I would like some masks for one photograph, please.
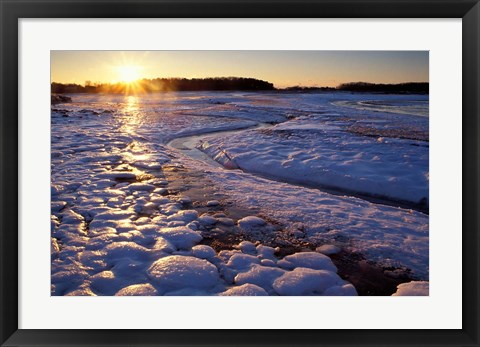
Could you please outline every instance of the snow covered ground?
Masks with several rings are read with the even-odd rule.
[[[410,203],[414,206],[428,207],[428,118],[403,114],[411,110],[402,103],[399,109],[401,116],[383,112],[365,112],[363,105],[359,108],[362,112],[352,112],[350,108],[340,107],[334,108],[330,105],[319,108],[315,112],[299,116],[276,125],[272,128],[242,132],[227,138],[211,136],[201,144],[201,149],[220,162],[227,162],[243,170],[315,187],[331,188],[354,194],[359,193],[376,197]],[[413,110],[418,113],[421,107],[417,106]],[[389,106],[388,111],[393,112],[393,106]],[[350,100],[350,106],[358,104]],[[374,104],[379,108],[379,101]],[[335,105],[344,104],[336,101]]]
[[[405,273],[412,279],[428,280],[428,215],[419,211],[428,205],[428,97],[338,93],[328,94],[230,93],[168,93],[140,96],[72,95],[73,103],[52,106],[52,223],[52,295],[357,295],[335,256],[355,254],[383,269],[386,276],[396,278]],[[174,138],[210,133],[199,144],[200,148],[230,170],[166,145]],[[218,196],[187,196],[173,188],[179,186],[177,171],[195,172],[198,178],[194,184],[214,189]],[[361,198],[361,193],[413,205],[411,209],[376,204]],[[225,133],[220,131],[253,127],[260,124],[264,126],[256,129]],[[319,190],[317,186],[338,190],[335,195]],[[236,209],[257,212],[240,216],[234,213]],[[400,113],[393,113],[399,104]]]

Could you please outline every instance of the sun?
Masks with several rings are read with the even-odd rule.
[[[140,68],[139,66],[129,65],[122,65],[117,67],[117,71],[119,78],[122,82],[129,83],[130,83],[139,79],[140,79]]]

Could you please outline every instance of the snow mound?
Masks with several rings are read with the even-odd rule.
[[[172,215],[167,218],[168,221],[182,221],[186,223],[190,222],[198,218],[198,212],[195,210],[182,210],[177,212],[177,213]]]
[[[158,295],[158,292],[151,284],[147,283],[145,284],[141,284],[131,285],[127,287],[123,288],[116,293],[115,296],[153,296]]]
[[[241,230],[248,233],[257,231],[257,229],[262,227],[266,225],[266,222],[262,219],[258,217],[254,216],[248,216],[243,218],[238,221],[238,224]]]
[[[250,270],[246,272],[240,273],[235,277],[234,282],[241,285],[248,283],[256,285],[268,291],[272,291],[273,282],[279,277],[286,273],[286,271],[278,268],[271,267],[257,266],[253,266]]]
[[[60,247],[59,246],[56,238],[51,237],[51,251],[52,257],[55,256],[57,256],[60,251]]]
[[[238,246],[238,247],[243,253],[247,254],[256,255],[257,251],[256,247],[252,242],[246,241],[242,241]]]
[[[112,271],[103,271],[98,273],[91,277],[91,287],[102,295],[113,295],[122,285],[121,281],[117,279]]]
[[[329,288],[338,286],[342,286],[347,283],[339,277],[336,273],[325,270],[316,270],[304,268],[297,268],[292,271],[286,273],[274,281],[273,288],[277,294],[281,295],[294,296],[321,295]]]
[[[155,243],[153,247],[154,250],[163,251],[169,253],[176,251],[176,248],[169,241],[162,237],[158,236],[155,240]]]
[[[74,290],[65,294],[65,296],[98,296],[89,288],[81,288]]]
[[[86,246],[86,249],[91,250],[98,250],[113,242],[119,241],[118,240],[119,236],[115,233],[115,229],[111,228],[106,228],[104,229],[98,230],[97,236],[90,238]]]
[[[257,257],[250,255],[238,253],[232,256],[229,260],[227,264],[227,267],[238,270],[242,269],[246,269],[250,267],[254,264],[258,264],[260,261]]]
[[[150,278],[159,288],[163,289],[163,292],[179,290],[187,288],[206,289],[212,288],[219,283],[220,279],[218,271],[216,267],[208,261],[189,256],[172,255],[162,258],[154,262],[148,270],[148,274]]]
[[[155,188],[155,186],[147,183],[133,183],[129,185],[127,189],[130,191],[145,191],[150,192],[154,190]]]
[[[299,267],[308,268],[316,270],[326,270],[334,272],[338,270],[329,257],[323,254],[314,252],[302,252],[300,253],[296,253],[292,255],[286,256],[282,261],[281,259],[278,263],[279,266],[286,269],[291,269]]]
[[[129,219],[134,215],[133,213],[129,211],[119,210],[110,210],[110,211],[97,214],[95,217],[96,222],[97,221],[117,221]]]
[[[263,289],[255,285],[247,283],[240,286],[234,287],[231,288],[224,292],[219,294],[221,296],[268,296],[268,293]]]
[[[213,258],[216,254],[215,250],[211,247],[206,245],[197,245],[192,248],[192,253],[195,257],[203,259],[208,259]]]
[[[219,146],[215,146],[211,145],[208,141],[204,141],[197,147],[203,151],[227,169],[232,170],[240,168],[236,163],[235,158],[231,157],[228,153]]]
[[[339,253],[342,250],[338,247],[333,245],[323,245],[316,248],[316,252],[318,252],[326,255],[330,255]]]
[[[60,269],[52,274],[51,278],[52,290],[52,295],[62,295],[67,292],[71,290],[75,289],[83,283],[87,279],[88,275],[86,271],[77,267],[70,266],[64,269]]]
[[[106,253],[105,259],[111,263],[115,263],[117,261],[121,259],[142,260],[144,261],[150,259],[150,250],[133,242],[122,241],[120,242],[116,242],[109,244],[104,248]]]
[[[263,259],[260,261],[261,265],[271,267],[276,267],[277,265],[273,260],[269,259]]]
[[[217,223],[217,221],[214,217],[207,215],[203,215],[197,219],[201,224],[206,225],[212,225],[216,223]]]
[[[278,259],[275,256],[275,251],[278,250],[272,247],[266,246],[259,244],[256,248],[258,255],[259,258],[264,259],[269,259],[275,261]]]
[[[202,237],[200,233],[189,228],[184,226],[168,228],[163,228],[159,230],[159,234],[166,239],[176,247],[180,249],[189,249],[200,241]]]
[[[397,291],[391,296],[428,296],[429,294],[429,282],[425,281],[412,281],[407,283],[403,283],[397,286]]]
[[[52,201],[51,204],[51,212],[53,213],[58,212],[64,208],[67,204],[65,201]]]

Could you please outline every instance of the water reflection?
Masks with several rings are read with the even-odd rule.
[[[121,131],[130,134],[134,134],[141,122],[140,102],[140,98],[135,95],[128,95],[124,97],[122,113],[122,120],[121,118],[122,125],[120,128]]]

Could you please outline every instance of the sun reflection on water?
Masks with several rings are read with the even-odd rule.
[[[123,123],[120,129],[123,132],[130,134],[135,134],[136,130],[141,123],[140,101],[139,97],[135,95],[126,95],[124,98],[122,111],[123,115],[122,120]]]

